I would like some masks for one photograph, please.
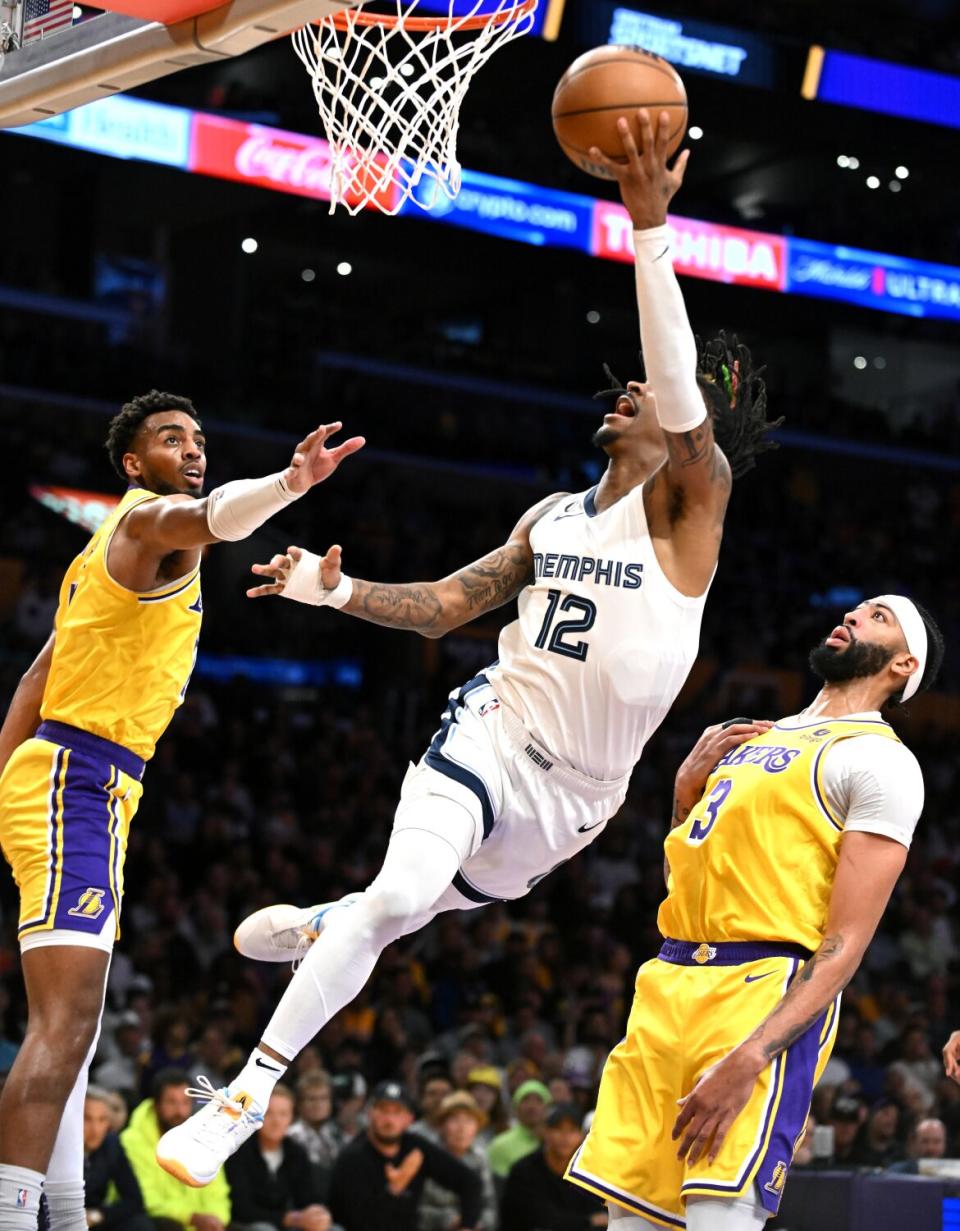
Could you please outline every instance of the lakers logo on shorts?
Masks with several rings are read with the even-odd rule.
[[[764,1185],[764,1189],[769,1192],[778,1196],[782,1194],[787,1174],[787,1163],[783,1161],[778,1161],[774,1169],[773,1175],[768,1183]]]
[[[107,890],[88,887],[79,897],[76,905],[67,911],[68,915],[91,920],[99,918],[106,908],[103,900],[106,895]]]
[[[716,957],[717,951],[715,947],[711,946],[706,943],[702,943],[694,952],[692,955],[694,961],[701,965],[708,963]]]

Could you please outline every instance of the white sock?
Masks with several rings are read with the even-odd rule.
[[[48,1177],[45,1182],[44,1189],[48,1205],[50,1231],[86,1231],[85,1188],[83,1180],[60,1181],[52,1180]]]
[[[687,1231],[762,1231],[771,1215],[755,1197],[731,1199],[722,1199],[691,1197],[686,1204]]]
[[[417,812],[429,829],[404,829],[392,834],[382,869],[367,891],[348,909],[328,913],[323,928],[285,992],[261,1040],[284,1056],[295,1057],[327,1022],[357,995],[368,979],[382,950],[395,940],[425,925],[436,914],[431,908],[449,886],[473,840],[475,829],[473,818],[463,805],[438,797],[428,797],[417,803]],[[430,831],[439,827],[446,836]]]
[[[252,1051],[245,1066],[234,1080],[228,1085],[228,1093],[232,1096],[241,1092],[251,1095],[258,1108],[262,1111],[267,1105],[275,1085],[285,1074],[288,1066],[287,1062],[280,1061],[264,1052],[258,1047]]]
[[[0,1163],[0,1231],[36,1231],[41,1191],[44,1177],[41,1173],[29,1169]]]

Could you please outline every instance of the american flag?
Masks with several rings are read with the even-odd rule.
[[[21,39],[22,46],[72,24],[74,0],[24,0],[24,16]]]

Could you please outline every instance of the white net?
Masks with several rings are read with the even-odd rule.
[[[331,155],[331,214],[340,203],[353,215],[369,205],[395,215],[408,199],[428,211],[442,193],[452,200],[460,190],[461,170],[457,155],[460,108],[473,76],[499,47],[530,31],[538,0],[478,0],[470,4],[449,0],[448,14],[426,18],[416,14],[417,0],[395,0],[395,12],[372,14],[362,4],[293,33],[294,48],[309,73]]]

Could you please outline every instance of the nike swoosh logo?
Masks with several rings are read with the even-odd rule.
[[[583,825],[579,827],[577,832],[582,833],[586,833],[606,823],[604,819],[591,825]]]
[[[283,1069],[268,1064],[258,1057],[255,1061],[256,1067],[262,1067],[272,1072],[282,1073]]]
[[[580,502],[571,500],[563,509],[560,514],[555,516],[554,521],[573,516],[583,515],[584,511],[583,507],[572,507]]]
[[[768,977],[775,972],[767,972],[763,974],[753,975],[749,975],[745,977],[744,982],[748,983]]]

